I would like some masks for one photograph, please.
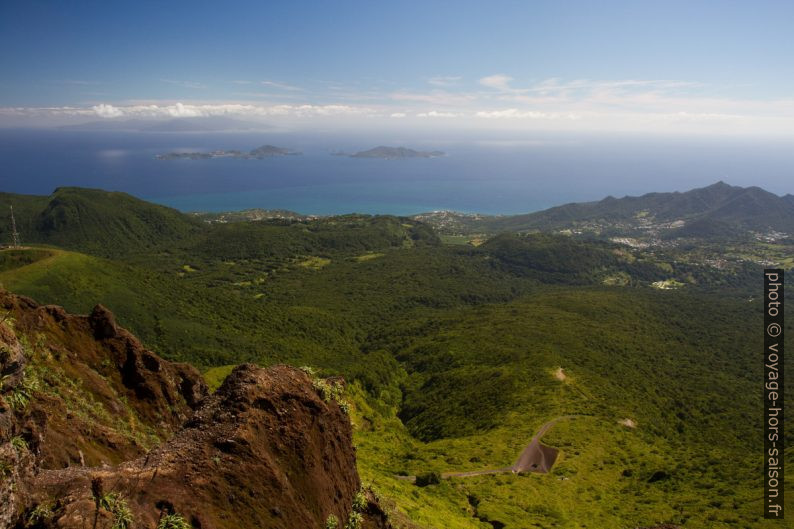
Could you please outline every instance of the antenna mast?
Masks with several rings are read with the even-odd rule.
[[[12,233],[13,243],[13,248],[19,248],[20,244],[19,243],[19,233],[18,233],[13,212],[13,206],[10,206],[11,214]]]

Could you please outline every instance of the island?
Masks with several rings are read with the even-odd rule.
[[[299,155],[302,153],[284,148],[268,145],[264,145],[247,152],[236,150],[218,150],[206,152],[173,152],[155,155],[158,160],[165,160],[192,159],[190,160],[221,158],[260,159],[278,156]]]
[[[444,156],[446,153],[439,151],[419,151],[403,147],[398,147],[378,146],[378,147],[348,155],[353,158],[370,158],[393,159],[418,158],[432,158]]]

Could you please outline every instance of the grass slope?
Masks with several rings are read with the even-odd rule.
[[[759,350],[755,331],[760,321],[759,305],[674,292],[556,288],[505,304],[452,310],[412,336],[410,345],[394,351],[408,374],[401,383],[404,399],[398,408],[385,396],[374,403],[358,397],[357,439],[361,473],[422,527],[489,527],[480,520],[499,521],[499,527],[603,527],[626,528],[669,522],[695,528],[776,527],[775,523],[760,520],[761,463],[758,444],[760,397],[756,387],[761,374],[758,358],[747,351]],[[444,481],[440,485],[420,488],[395,478],[398,473],[416,475],[429,471],[466,471],[509,466],[542,423],[563,415],[586,415],[556,424],[543,441],[562,450],[559,462],[549,475],[495,475]],[[701,307],[710,305],[716,317],[702,317]],[[630,417],[638,426],[632,429],[618,422]],[[554,375],[561,366],[567,377],[561,381]],[[794,462],[789,450],[786,461]]]
[[[77,253],[43,247],[24,251],[33,253],[39,258],[30,264],[19,258],[17,250],[0,251],[0,285],[13,292],[30,296],[42,303],[57,303],[76,313],[88,313],[95,304],[100,302],[115,312],[121,323],[135,333],[150,347],[173,359],[190,361],[199,366],[223,365],[231,362],[254,361],[266,364],[282,361],[298,363],[307,356],[319,361],[323,358],[345,358],[356,346],[344,322],[323,311],[297,308],[280,309],[264,307],[252,298],[241,298],[235,291],[198,289],[175,273],[166,275],[136,266]]]

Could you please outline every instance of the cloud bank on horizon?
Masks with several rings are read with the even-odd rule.
[[[794,18],[794,3],[775,0],[760,0],[751,5],[670,0],[663,2],[517,1],[405,1],[398,10],[377,2],[294,2],[280,4],[234,1],[225,9],[177,0],[167,6],[145,0],[132,4],[89,2],[68,6],[56,3],[4,2],[0,7],[0,46],[11,51],[0,55],[0,126],[46,126],[104,120],[230,117],[291,129],[406,127],[460,130],[594,131],[758,135],[791,135],[794,131],[794,71],[788,66],[794,50],[794,37],[786,22]]]
[[[97,102],[92,104],[42,107],[0,107],[0,123],[76,123],[100,119],[163,119],[223,116],[295,127],[310,126],[315,119],[345,127],[381,127],[399,121],[401,125],[467,128],[635,132],[664,133],[684,132],[701,133],[794,134],[794,99],[760,100],[709,96],[707,87],[700,83],[674,80],[616,80],[606,81],[549,79],[522,85],[509,75],[493,74],[466,83],[463,76],[439,76],[426,80],[426,90],[393,90],[380,93],[370,90],[361,94],[328,90],[322,93],[274,81],[258,83],[302,94],[298,100],[283,103],[276,94],[268,101],[235,100],[221,101],[193,101]]]

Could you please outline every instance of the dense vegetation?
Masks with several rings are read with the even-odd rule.
[[[316,366],[325,374],[344,374],[350,381],[361,474],[395,507],[394,521],[407,527],[634,527],[669,521],[694,528],[774,526],[760,521],[760,362],[760,267],[748,263],[732,270],[706,266],[671,253],[627,248],[608,241],[543,234],[494,236],[480,245],[445,245],[425,224],[405,218],[356,216],[211,224],[119,194],[62,188],[51,199],[9,196],[26,240],[56,245],[0,252],[0,282],[10,290],[83,313],[101,301],[150,346],[170,358],[190,361],[203,369],[210,384],[217,386],[233,364],[248,361]],[[555,425],[544,440],[563,451],[551,474],[478,476],[419,487],[395,476],[508,467],[541,424],[558,416],[577,416]],[[651,286],[668,280],[681,288],[665,291]],[[629,418],[636,427],[618,423]]]
[[[684,192],[662,193],[650,193],[640,196],[627,196],[619,199],[611,196],[596,202],[567,204],[528,214],[497,217],[461,218],[455,220],[456,231],[469,233],[486,232],[544,230],[567,228],[579,226],[595,226],[617,234],[642,225],[636,221],[649,215],[655,222],[666,223],[678,220],[696,222],[704,229],[726,235],[735,236],[745,230],[767,231],[771,229],[791,233],[794,229],[794,202],[791,194],[781,197],[757,187],[742,188],[719,182],[709,186]],[[689,236],[687,229],[675,228],[672,235],[678,237]]]
[[[4,222],[0,228],[0,236],[8,240],[10,210],[8,206],[16,206],[16,218],[24,235],[23,242],[51,244],[104,256],[125,255],[186,239],[197,232],[201,226],[199,222],[172,209],[144,202],[124,193],[66,187],[55,189],[51,197],[30,197],[8,194],[0,195],[0,208]]]

